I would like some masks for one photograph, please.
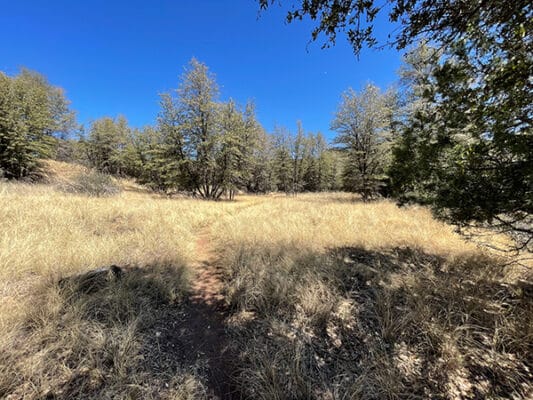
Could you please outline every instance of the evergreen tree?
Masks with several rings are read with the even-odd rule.
[[[259,126],[256,131],[256,145],[253,147],[251,159],[252,163],[250,173],[250,180],[246,186],[247,191],[255,193],[264,193],[274,191],[277,189],[277,183],[275,161],[275,140],[273,136],[268,134]]]
[[[219,171],[221,184],[223,188],[228,194],[230,199],[233,199],[236,191],[243,186],[248,172],[246,140],[247,137],[246,126],[243,115],[237,108],[234,102],[231,100],[227,103],[221,105],[219,135],[220,133],[220,150],[217,159],[217,166]]]
[[[159,139],[156,146],[152,147],[150,151],[150,161],[149,166],[152,177],[158,175],[155,180],[156,186],[159,190],[182,190],[193,191],[195,187],[192,176],[192,166],[190,163],[190,156],[191,148],[187,146],[186,132],[182,124],[182,117],[184,117],[180,112],[180,99],[169,93],[161,94],[161,100],[160,102],[161,110],[158,116],[158,129]]]
[[[266,134],[258,121],[255,114],[255,106],[252,102],[248,102],[245,107],[243,114],[244,128],[242,140],[242,156],[237,167],[242,171],[242,177],[241,188],[251,192],[264,192],[270,190],[265,184],[265,180],[269,173],[268,160],[265,158],[267,150]]]
[[[498,0],[431,1],[409,0],[388,0],[390,7],[384,7],[373,1],[297,0],[286,16],[289,22],[308,16],[319,22],[311,34],[314,40],[324,33],[328,40],[326,45],[334,44],[338,31],[345,31],[357,55],[364,46],[374,47],[379,44],[373,33],[374,19],[381,13],[387,13],[390,20],[401,24],[388,37],[393,39],[388,44],[401,49],[422,39],[431,39],[444,53],[431,75],[434,85],[428,93],[423,93],[424,100],[435,106],[433,119],[420,115],[413,119],[404,132],[403,145],[403,158],[408,160],[409,146],[422,143],[417,150],[421,163],[409,162],[410,171],[406,171],[406,178],[417,175],[416,168],[423,170],[415,180],[406,181],[405,189],[433,205],[441,215],[459,223],[488,222],[513,231],[526,238],[523,242],[525,246],[533,242],[533,232],[531,228],[533,162],[532,158],[533,84],[531,79],[533,68],[533,17],[533,3],[529,0],[517,0],[503,4]],[[258,0],[262,8],[267,8],[274,0]]]
[[[90,165],[100,172],[119,175],[124,173],[123,152],[126,146],[128,138],[131,134],[131,131],[126,120],[122,115],[117,118],[104,117],[93,122],[90,127],[88,136],[85,142],[85,146],[86,156]]]
[[[297,125],[297,132],[295,136],[291,137],[290,144],[292,164],[292,182],[290,191],[293,193],[297,193],[302,191],[304,187],[305,164],[304,163],[308,154],[308,141],[306,138],[302,123],[298,120]]]
[[[189,183],[192,187],[194,192],[205,198],[218,199],[224,191],[220,175],[217,170],[217,156],[219,135],[217,129],[218,107],[216,101],[218,94],[218,87],[213,76],[209,71],[206,65],[201,63],[195,59],[192,59],[182,79],[181,85],[178,89],[177,109],[179,121],[179,128],[182,133],[184,141],[185,166]]]
[[[158,120],[158,128],[161,136],[159,145],[151,152],[149,167],[152,172],[151,176],[158,175],[157,186],[171,189],[188,191],[205,198],[218,199],[226,192],[232,198],[237,190],[253,187],[257,190],[264,190],[265,182],[253,182],[254,176],[259,179],[258,171],[263,160],[258,147],[264,133],[255,117],[255,110],[250,102],[243,111],[235,102],[217,103],[218,89],[214,78],[205,65],[193,59],[182,78],[180,86],[174,93],[161,95],[161,110]]]
[[[141,129],[136,128],[129,130],[129,134],[126,139],[126,144],[121,154],[122,172],[128,176],[143,181],[148,166],[149,154],[153,147],[157,144],[160,137],[159,132],[151,126],[148,126]]]
[[[292,139],[289,132],[284,128],[277,127],[273,136],[273,144],[274,148],[273,153],[273,161],[275,181],[276,189],[287,193],[291,192],[293,188],[293,161],[291,157],[291,143]]]
[[[68,109],[69,103],[61,89],[50,85],[42,75],[23,69],[20,74],[14,77],[10,77],[0,72],[0,176],[10,179],[19,179],[37,173],[39,169],[39,158],[51,156],[57,143],[53,135],[64,136],[74,127],[74,113]]]
[[[347,164],[344,173],[344,186],[346,190],[357,192],[362,196],[363,200],[367,200],[375,196],[383,182],[389,141],[391,134],[391,116],[394,111],[391,99],[392,95],[388,93],[383,94],[376,86],[368,83],[361,93],[357,93],[351,89],[343,94],[341,103],[331,126],[333,130],[338,132],[336,143],[341,144],[346,153]]]
[[[304,182],[303,190],[314,192],[328,190],[331,185],[329,181],[331,178],[331,161],[328,157],[327,152],[328,147],[324,137],[320,132],[315,135],[311,133],[307,138],[307,144],[308,150],[306,154],[306,159],[304,163],[305,167]]]
[[[413,200],[430,204],[439,215],[459,224],[487,222],[503,230],[518,233],[520,246],[527,246],[532,242],[531,217],[533,209],[533,163],[531,119],[533,99],[532,91],[511,83],[507,78],[512,74],[524,74],[523,48],[517,44],[514,48],[515,56],[512,61],[496,60],[490,68],[497,68],[502,74],[498,80],[493,80],[477,65],[480,61],[473,56],[472,42],[460,42],[439,57],[424,58],[424,64],[419,61],[426,50],[421,45],[406,61],[406,70],[419,78],[411,82],[411,90],[414,94],[415,111],[406,118],[401,138],[394,152],[395,159],[393,173],[396,191],[402,201]],[[489,35],[486,50],[490,55],[498,45]]]
[[[431,203],[428,189],[437,183],[432,181],[431,170],[436,166],[435,161],[438,155],[439,148],[428,144],[439,140],[438,135],[437,121],[442,121],[434,104],[430,99],[435,95],[436,82],[433,75],[440,56],[438,51],[424,41],[407,53],[403,59],[403,64],[399,72],[401,85],[403,90],[402,122],[396,127],[399,133],[392,150],[393,159],[389,171],[393,193],[402,202],[415,201],[426,204]],[[433,121],[430,125],[428,121]]]

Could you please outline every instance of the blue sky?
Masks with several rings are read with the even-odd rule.
[[[285,8],[274,6],[260,14],[256,0],[96,0],[92,1],[54,0],[0,0],[0,70],[13,75],[22,66],[44,73],[53,84],[64,87],[81,123],[87,123],[99,117],[123,114],[133,126],[153,124],[158,111],[158,94],[176,87],[184,67],[193,56],[205,62],[216,75],[223,100],[231,97],[242,104],[251,99],[255,100],[259,119],[268,131],[278,124],[293,130],[300,119],[307,131],[321,131],[330,137],[329,125],[343,90],[352,87],[357,90],[369,80],[383,87],[395,83],[401,55],[393,50],[366,50],[357,60],[344,37],[339,37],[335,47],[321,50],[321,42],[308,44],[313,23],[309,21],[284,24]],[[391,29],[386,22],[376,25],[380,34],[387,34]],[[286,8],[291,0],[282,0]]]

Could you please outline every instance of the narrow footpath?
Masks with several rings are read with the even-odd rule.
[[[226,313],[223,290],[222,274],[215,264],[216,259],[208,228],[203,228],[196,237],[196,257],[190,266],[196,275],[193,279],[190,298],[186,307],[184,324],[188,327],[189,335],[186,341],[189,347],[188,351],[206,361],[206,374],[209,399],[226,400],[240,398],[234,391],[231,384],[235,358],[231,354],[224,324]]]

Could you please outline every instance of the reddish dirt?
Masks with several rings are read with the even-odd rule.
[[[190,335],[187,345],[190,346],[191,353],[196,353],[197,358],[205,358],[207,365],[206,375],[210,399],[226,400],[240,398],[235,391],[232,384],[234,367],[232,363],[235,358],[231,353],[226,333],[224,322],[226,315],[226,309],[222,292],[223,286],[221,272],[216,266],[214,253],[207,228],[198,234],[196,242],[196,260],[191,266],[197,274],[192,284],[191,295],[185,313],[185,322]]]
[[[202,303],[217,308],[223,307],[224,301],[224,297],[222,293],[223,286],[222,281],[221,272],[214,264],[215,259],[211,245],[208,232],[202,231],[198,236],[196,242],[196,260],[192,265],[197,275],[192,285],[192,292],[191,301],[197,303]]]

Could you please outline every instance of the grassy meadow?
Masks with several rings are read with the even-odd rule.
[[[279,399],[421,399],[530,398],[533,394],[533,299],[530,270],[464,240],[450,226],[435,220],[427,209],[421,207],[401,208],[387,200],[364,203],[347,193],[255,196],[237,196],[236,201],[214,202],[156,195],[129,181],[117,181],[122,191],[110,197],[94,197],[62,190],[78,174],[89,173],[82,168],[55,162],[49,163],[47,184],[0,183],[0,399],[185,399],[222,398]],[[229,347],[232,395],[218,393],[206,377],[212,361],[207,356],[187,354],[188,346],[164,346],[167,332],[179,344],[181,335],[198,333],[188,325],[185,316],[197,275],[198,254],[208,252],[222,282],[224,343]],[[121,279],[108,279],[96,290],[85,290],[73,276],[111,264],[124,269]]]

